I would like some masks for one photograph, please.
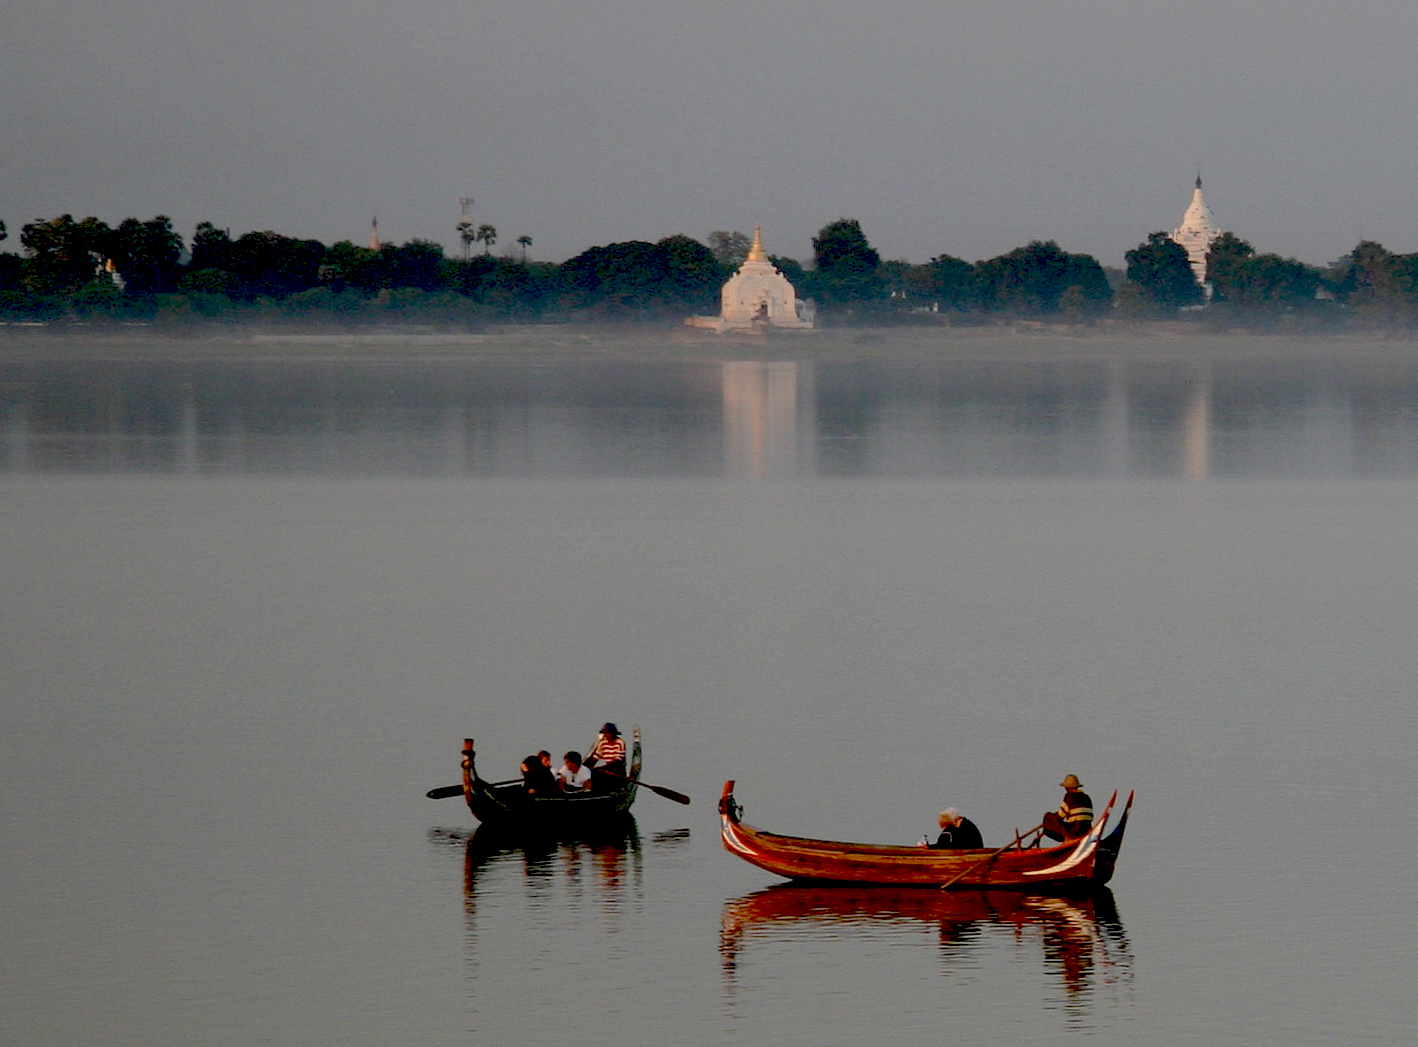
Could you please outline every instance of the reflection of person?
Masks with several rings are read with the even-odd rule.
[[[568,751],[564,757],[564,764],[556,773],[562,792],[581,792],[589,789],[591,780],[591,770],[583,764],[580,753],[575,751]]]
[[[1053,840],[1062,841],[1076,839],[1087,834],[1093,823],[1092,801],[1088,794],[1082,791],[1080,779],[1074,774],[1067,774],[1060,784],[1065,790],[1065,795],[1057,811],[1045,814],[1043,824],[1043,834]]]
[[[557,782],[551,771],[541,759],[539,755],[530,755],[521,764],[524,791],[530,796],[544,797],[554,794],[558,788]]]
[[[932,849],[983,849],[982,837],[976,825],[953,807],[947,807],[939,816],[940,833],[936,841],[928,845]]]

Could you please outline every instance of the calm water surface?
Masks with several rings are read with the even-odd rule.
[[[0,788],[0,1043],[22,1045],[551,1043],[589,1032],[632,1044],[866,1044],[956,1038],[1008,1044],[1398,1044],[1412,1042],[1418,927],[1409,879],[1417,773],[1418,357],[1299,353],[1295,362],[1208,356],[928,362],[880,351],[859,360],[383,360],[0,365],[0,536],[4,543]],[[787,887],[722,850],[713,805],[730,776],[753,824],[786,832],[880,842],[916,841],[954,803],[999,844],[1055,804],[1070,770],[1102,801],[1115,788],[1139,794],[1112,892],[1097,899]],[[527,750],[584,748],[607,717],[645,732],[645,779],[693,795],[688,808],[642,792],[627,836],[518,851],[481,839],[465,807],[422,794],[457,779],[461,738],[475,736],[486,773],[511,775]]]

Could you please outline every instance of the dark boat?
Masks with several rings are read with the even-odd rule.
[[[1041,847],[1037,835],[1030,846],[1027,834],[998,849],[937,850],[916,846],[882,846],[792,837],[764,831],[742,823],[731,780],[726,782],[720,803],[722,841],[726,849],[754,865],[792,880],[919,887],[1002,888],[1032,891],[1086,891],[1106,884],[1113,875],[1133,799],[1131,793],[1115,828],[1109,834],[1108,823],[1117,795],[1116,791],[1087,835],[1057,846]]]
[[[528,796],[520,779],[490,783],[479,776],[476,769],[474,739],[465,739],[462,765],[464,798],[471,812],[485,827],[519,831],[562,832],[588,830],[626,819],[637,792],[642,760],[641,730],[636,725],[632,732],[633,742],[626,774],[617,787],[580,794],[545,796]]]

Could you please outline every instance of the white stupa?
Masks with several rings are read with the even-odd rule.
[[[809,329],[813,327],[811,303],[799,302],[792,284],[772,264],[762,246],[761,228],[757,227],[746,260],[721,289],[721,312],[719,316],[698,316],[686,318],[686,324],[722,333],[733,330],[753,330],[766,328]]]
[[[1171,233],[1170,238],[1185,250],[1197,282],[1206,286],[1206,256],[1211,245],[1222,233],[1203,197],[1201,178],[1198,174],[1192,199],[1184,215],[1181,225]]]

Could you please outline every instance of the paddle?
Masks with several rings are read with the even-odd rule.
[[[435,788],[428,791],[425,795],[431,799],[436,799],[456,797],[460,797],[464,795],[463,785],[460,784]],[[523,781],[518,777],[504,782],[488,783],[493,787],[509,785]]]
[[[691,797],[667,788],[649,784],[635,780],[638,786],[649,790],[675,802],[687,805],[691,804]],[[437,799],[463,796],[463,786],[459,784],[431,789],[425,795],[431,799]],[[597,773],[629,781],[629,777],[606,770],[598,770]],[[512,784],[522,779],[514,779],[507,782],[491,783],[495,786]]]
[[[968,866],[954,877],[942,885],[939,889],[944,890],[950,887],[966,875],[980,866],[989,862],[1011,848],[1022,844],[1023,837],[1031,835],[1041,828],[1042,824],[1022,834],[1016,833],[1016,838],[1009,843]]]
[[[644,788],[675,802],[686,805],[691,804],[691,798],[684,794],[667,788],[645,783],[611,771],[593,767],[593,773],[598,773],[628,781],[634,781],[639,787]]]

